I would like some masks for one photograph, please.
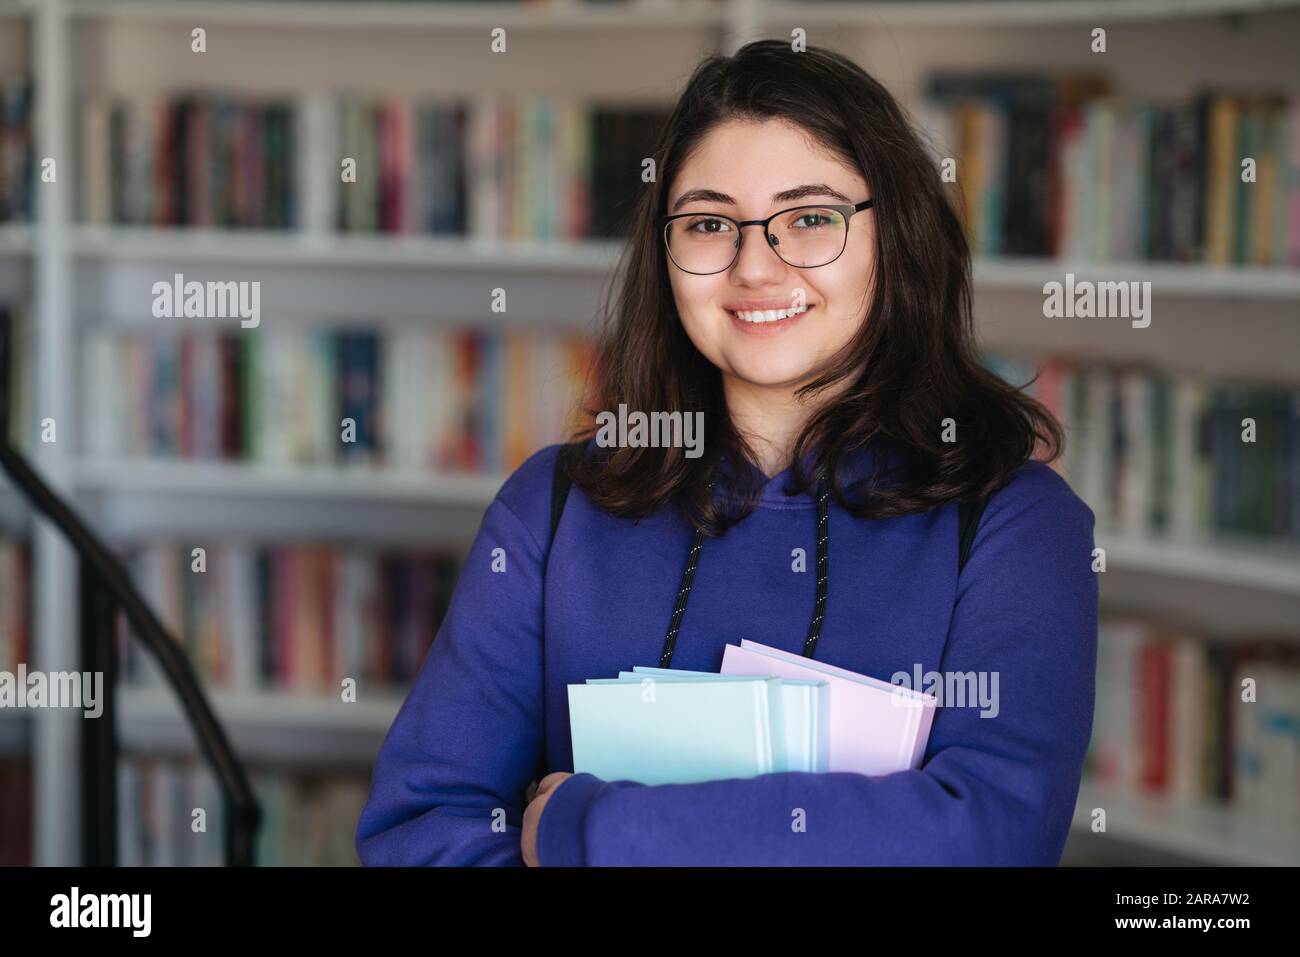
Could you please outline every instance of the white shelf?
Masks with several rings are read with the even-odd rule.
[[[1296,0],[1067,0],[992,0],[988,2],[969,2],[962,0],[871,2],[771,2],[764,7],[765,18],[779,25],[788,21],[807,25],[857,27],[890,26],[942,27],[963,26],[1025,25],[1040,26],[1088,24],[1105,26],[1122,21],[1184,19],[1265,12],[1296,7]]]
[[[1073,820],[1075,832],[1102,839],[1112,838],[1156,850],[1213,864],[1233,866],[1300,866],[1300,825],[1289,828],[1257,819],[1251,814],[1207,802],[1187,802],[1114,793],[1086,783],[1081,788]],[[1091,831],[1091,812],[1096,806],[1105,809],[1107,832],[1095,834]]]
[[[1095,534],[1096,544],[1106,549],[1108,567],[1131,570],[1210,583],[1222,583],[1293,596],[1300,596],[1300,548],[1281,542],[1244,543],[1235,541],[1221,542],[1177,543],[1109,535],[1103,530]]]
[[[615,239],[511,241],[424,236],[338,235],[314,236],[292,231],[242,230],[85,225],[73,229],[70,248],[83,259],[237,262],[292,265],[461,270],[532,270],[602,275],[615,266],[625,241]],[[1223,267],[1155,262],[1074,263],[1044,259],[988,259],[973,262],[974,280],[978,286],[1040,291],[1047,281],[1062,281],[1068,271],[1080,279],[1151,280],[1154,291],[1166,295],[1259,299],[1300,299],[1300,269],[1261,267]],[[11,243],[18,249],[28,249],[31,239],[17,231]],[[5,238],[0,230],[0,253],[5,249]]]
[[[74,481],[79,490],[154,495],[159,493],[210,496],[330,499],[457,506],[486,507],[492,501],[505,478],[493,476],[406,472],[380,468],[319,466],[275,468],[224,462],[83,459],[76,464]]]
[[[388,692],[370,698],[362,688],[356,702],[345,702],[335,696],[287,692],[244,692],[222,691],[209,692],[212,706],[224,723],[275,729],[303,728],[321,732],[356,730],[377,734],[385,733],[395,717],[404,698]],[[180,715],[180,704],[169,690],[123,688],[118,699],[119,715],[124,724],[142,725],[152,722],[172,722]]]
[[[973,272],[976,285],[991,288],[1025,289],[1040,292],[1047,281],[1064,282],[1066,272],[1073,273],[1078,280],[1128,280],[1151,281],[1154,294],[1245,299],[1300,299],[1300,269],[1280,267],[1219,267],[1200,264],[1132,261],[1105,263],[1073,263],[1063,260],[1027,259],[987,259],[973,261]]]
[[[70,245],[73,253],[85,259],[235,262],[280,265],[462,270],[473,269],[500,271],[506,269],[602,274],[613,267],[623,244],[616,240],[564,241],[502,241],[418,236],[310,235],[295,231],[227,230],[86,225],[73,228]]]
[[[226,462],[82,459],[76,466],[76,486],[82,490],[119,494],[152,495],[162,494],[272,498],[359,500],[378,505],[386,503],[479,508],[490,504],[506,477],[393,471],[380,468],[312,467],[274,468]],[[1107,550],[1108,567],[1213,583],[1221,583],[1300,597],[1300,549],[1287,543],[1226,541],[1180,542],[1140,539],[1101,531],[1096,532],[1096,543]]]
[[[391,692],[369,694],[363,687],[352,704],[323,694],[214,691],[208,698],[237,755],[253,763],[294,764],[318,767],[339,766],[370,767],[405,698]],[[193,754],[198,745],[174,695],[167,689],[124,689],[118,699],[117,725],[124,750],[133,754]]]
[[[576,31],[642,30],[652,28],[721,27],[725,21],[724,5],[702,0],[641,0],[627,4],[585,4],[576,0],[535,7],[523,3],[417,2],[277,2],[273,0],[198,0],[179,4],[172,0],[72,0],[66,5],[74,17],[84,20],[135,19],[166,21],[228,23],[286,28],[325,27],[340,29],[451,30],[472,31],[503,27],[509,30]]]

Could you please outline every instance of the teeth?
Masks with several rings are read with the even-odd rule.
[[[752,323],[761,323],[779,321],[807,311],[807,307],[790,309],[733,312],[733,314],[744,321]]]

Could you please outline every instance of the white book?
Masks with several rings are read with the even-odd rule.
[[[366,648],[372,647],[378,636],[370,633],[371,620],[368,613],[375,607],[379,582],[378,566],[376,556],[368,550],[348,550],[341,555],[339,572],[332,610],[335,636],[333,669],[336,679],[354,678],[359,686],[364,685],[366,674]]]
[[[1089,132],[1092,137],[1093,151],[1089,182],[1094,196],[1112,196],[1115,173],[1114,165],[1117,112],[1117,102],[1112,99],[1099,99],[1090,103],[1087,110]],[[1112,210],[1109,203],[1094,201],[1087,206],[1090,218],[1089,244],[1089,261],[1105,262],[1112,260],[1111,237],[1111,222]]]
[[[1096,684],[1098,697],[1094,720],[1100,724],[1098,756],[1104,769],[1104,773],[1117,788],[1133,794],[1140,790],[1141,762],[1140,742],[1141,738],[1140,715],[1137,708],[1138,689],[1138,656],[1143,643],[1148,639],[1149,625],[1144,620],[1123,618],[1103,621],[1099,637],[1099,671]]]
[[[434,333],[425,325],[401,325],[390,330],[385,336],[382,347],[384,368],[380,378],[383,391],[385,453],[393,465],[402,469],[418,469],[427,465],[429,450],[430,413],[429,406],[430,375],[436,362]]]
[[[290,464],[293,460],[292,434],[297,384],[294,377],[294,353],[296,333],[274,325],[259,329],[259,360],[255,375],[258,399],[255,403],[257,414],[253,427],[259,432],[255,444],[259,462],[269,465],[282,466]]]
[[[1086,233],[1088,196],[1084,192],[1090,179],[1087,173],[1088,139],[1086,124],[1080,123],[1077,128],[1067,129],[1061,141],[1060,154],[1066,188],[1062,192],[1061,214],[1062,224],[1062,258],[1071,262],[1087,261]]]
[[[232,543],[220,551],[220,559],[222,566],[222,620],[227,624],[226,645],[230,658],[229,670],[231,688],[241,691],[253,691],[257,686],[259,669],[258,654],[260,625],[259,620],[255,552],[250,545],[243,543]]]
[[[82,381],[83,424],[81,438],[86,453],[93,457],[109,457],[123,453],[119,424],[127,421],[122,384],[126,370],[118,366],[124,357],[116,338],[110,331],[95,329],[87,334],[83,352],[84,374]]]
[[[1149,374],[1140,367],[1123,370],[1119,378],[1122,424],[1124,432],[1123,466],[1120,478],[1119,497],[1119,524],[1124,534],[1142,538],[1150,533],[1151,523],[1153,468],[1152,444],[1154,433],[1151,420],[1152,388]]]
[[[342,160],[339,138],[339,117],[336,98],[325,91],[312,91],[300,96],[294,116],[300,148],[297,152],[299,192],[299,227],[307,237],[325,238],[334,231],[337,215],[338,188],[341,182]]]
[[[1103,366],[1092,366],[1085,371],[1087,405],[1086,414],[1087,422],[1084,437],[1085,454],[1080,494],[1094,512],[1098,529],[1109,529],[1113,523],[1113,506],[1110,486],[1113,468],[1111,415],[1112,373]]]

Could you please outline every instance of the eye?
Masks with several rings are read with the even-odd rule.
[[[834,224],[834,218],[824,211],[816,210],[811,210],[797,216],[793,222],[794,228],[805,229],[813,229],[826,227]]]
[[[713,235],[730,231],[731,223],[725,219],[714,217],[701,217],[700,219],[688,220],[687,231],[699,235]]]

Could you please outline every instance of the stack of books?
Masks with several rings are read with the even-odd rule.
[[[720,674],[638,666],[611,679],[593,679],[568,686],[574,770],[608,780],[630,780],[649,785],[750,777],[775,772],[854,772],[878,776],[920,767],[938,701],[930,695],[747,640],[726,647]]]

